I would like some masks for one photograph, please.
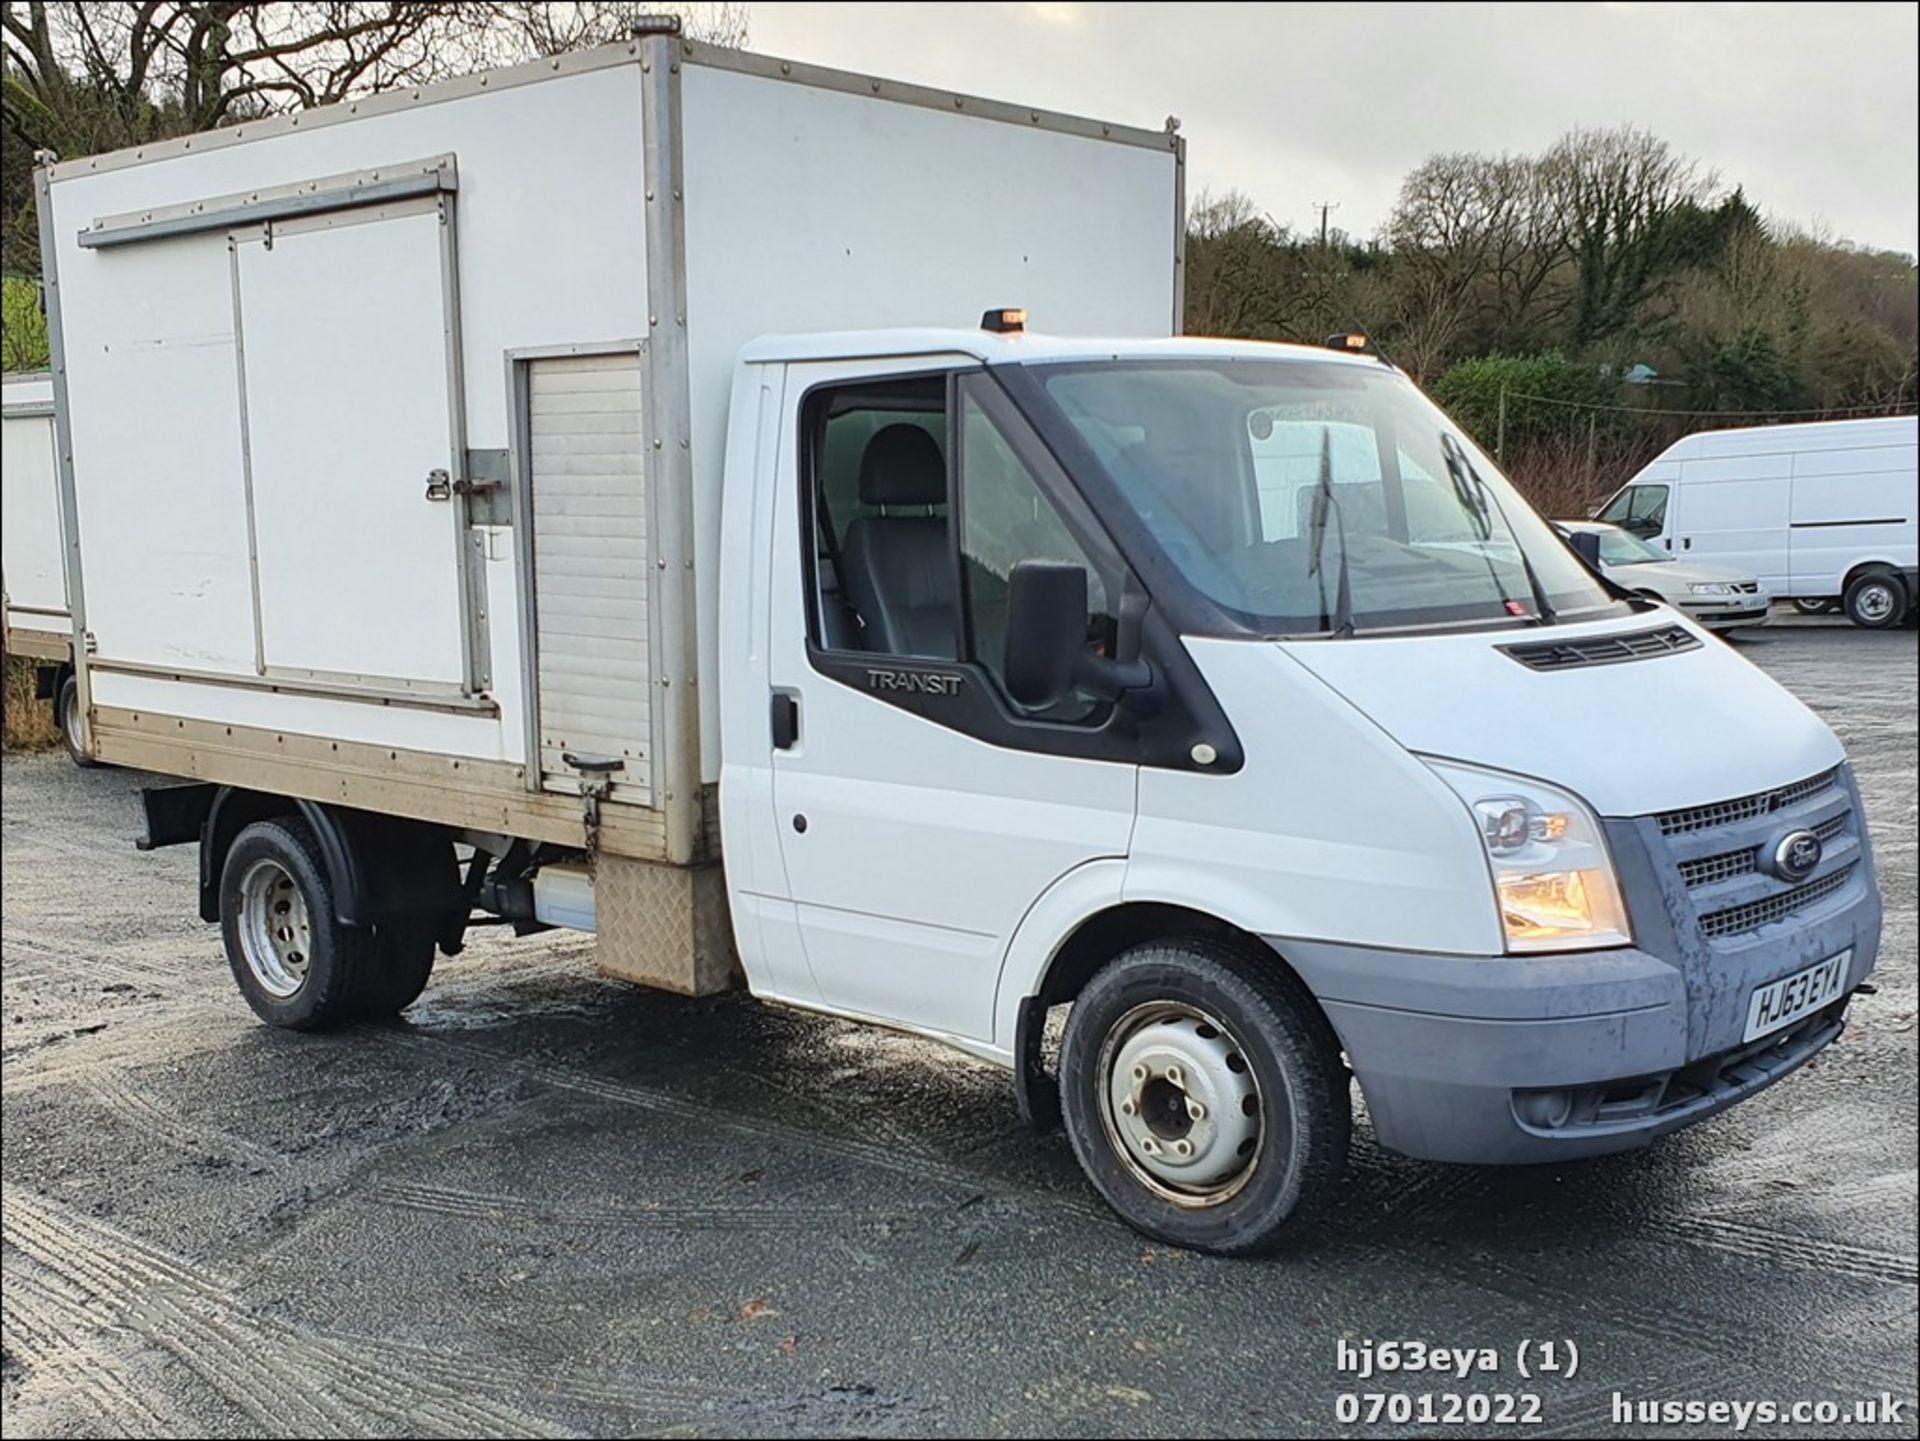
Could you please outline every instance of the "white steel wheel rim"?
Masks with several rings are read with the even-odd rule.
[[[66,736],[77,746],[80,742],[79,730],[80,716],[80,709],[77,685],[69,685],[64,690],[63,713],[61,717],[62,728]]]
[[[304,897],[291,874],[275,860],[263,859],[253,862],[240,881],[239,933],[242,953],[258,984],[275,998],[285,999],[297,993],[306,982],[312,950],[311,916]]]
[[[1098,1100],[1107,1141],[1137,1182],[1159,1197],[1182,1208],[1200,1209],[1225,1203],[1242,1190],[1259,1164],[1266,1129],[1261,1089],[1241,1045],[1218,1019],[1184,1002],[1160,1001],[1138,1006],[1121,1017],[1103,1041],[1097,1072]]]
[[[1891,586],[1876,582],[1864,587],[1857,596],[1856,605],[1863,616],[1871,620],[1882,620],[1892,613],[1894,604]]]

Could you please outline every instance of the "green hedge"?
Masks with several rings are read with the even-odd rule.
[[[1524,356],[1491,356],[1459,362],[1445,371],[1431,389],[1435,399],[1490,452],[1495,444],[1501,393],[1507,392],[1506,438],[1509,445],[1543,432],[1566,430],[1573,412],[1564,405],[1547,404],[1531,397],[1583,405],[1618,403],[1618,379],[1598,367],[1574,363],[1557,350]]]

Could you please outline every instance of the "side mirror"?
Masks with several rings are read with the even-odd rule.
[[[1566,537],[1571,548],[1591,569],[1597,571],[1601,570],[1601,558],[1600,537],[1597,533],[1589,531],[1574,531],[1568,533]]]
[[[1057,704],[1072,690],[1076,663],[1085,649],[1089,621],[1088,578],[1084,568],[1057,562],[1021,561],[1011,571],[1005,651],[1005,682],[1010,696],[1021,706],[1039,710]]]
[[[1078,686],[1109,698],[1150,684],[1150,670],[1143,661],[1124,663],[1092,654],[1086,643],[1089,625],[1088,576],[1082,567],[1068,563],[1032,560],[1016,563],[1010,575],[1004,667],[1006,689],[1018,706],[1041,711],[1059,703]]]

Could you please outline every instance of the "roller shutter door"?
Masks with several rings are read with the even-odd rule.
[[[625,764],[615,776],[611,798],[650,806],[649,510],[641,446],[642,367],[637,353],[534,360],[527,365],[528,452],[533,529],[536,659],[542,782],[546,789],[574,790],[576,773],[561,759],[564,753],[616,756]]]

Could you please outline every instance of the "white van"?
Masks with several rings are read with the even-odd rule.
[[[478,915],[591,930],[606,975],[692,995],[724,989],[910,1031],[1005,1067],[1027,1118],[1064,1127],[1095,1188],[1147,1235],[1226,1253],[1260,1248],[1339,1188],[1357,1080],[1379,1145],[1437,1161],[1558,1162],[1642,1145],[1754,1095],[1828,1046],[1875,963],[1882,916],[1861,802],[1839,741],[1814,713],[1692,621],[1594,575],[1408,377],[1371,354],[1180,337],[1180,138],[650,36],[602,51],[38,170],[65,493],[77,504],[76,657],[93,754],[187,781],[144,791],[149,845],[200,845],[199,904],[249,1005],[271,1025],[305,1030],[396,1015]],[[1026,301],[1061,330],[1126,339],[1045,338],[997,300]],[[1070,1007],[1057,1070],[1044,1042],[1055,1007]]]
[[[1882,629],[1903,623],[1916,593],[1916,417],[1906,416],[1699,432],[1678,440],[1619,490],[1595,515],[1678,554],[1751,572],[1780,600],[1839,599],[1856,625]]]

